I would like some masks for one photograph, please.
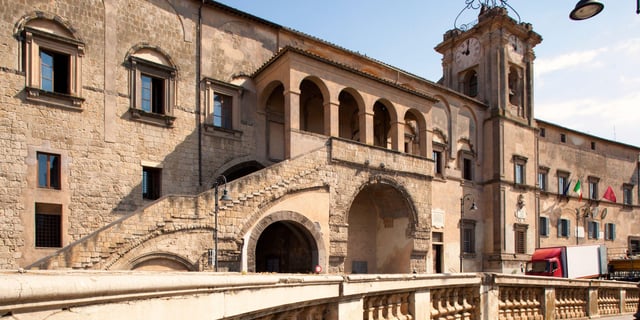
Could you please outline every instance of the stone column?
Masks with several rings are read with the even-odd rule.
[[[285,152],[285,159],[288,159],[295,155],[295,146],[292,145],[293,138],[292,137],[292,131],[299,131],[300,127],[300,91],[293,91],[289,89],[284,92],[284,107],[285,117],[284,121],[285,131],[284,135],[285,137],[285,144],[284,148]]]
[[[588,291],[587,313],[587,316],[589,316],[589,318],[593,318],[593,316],[599,315],[598,304],[598,288],[589,288]]]
[[[336,137],[340,137],[339,126],[339,102],[330,101],[324,104],[324,134],[328,136]]]
[[[391,149],[396,151],[405,152],[404,147],[404,122],[397,121],[392,123],[391,124],[390,132],[391,140],[391,145],[392,143]]]
[[[374,132],[373,128],[374,120],[374,112],[369,113],[364,110],[360,114],[360,119],[359,123],[360,127],[360,142],[364,143],[368,145],[374,145]]]

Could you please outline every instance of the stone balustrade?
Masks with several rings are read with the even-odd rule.
[[[16,319],[43,319],[53,315],[58,319],[101,319],[115,315],[120,319],[152,318],[157,319],[277,319],[332,320],[345,319],[408,320],[421,319],[444,320],[454,319],[467,320],[478,319],[495,320],[581,319],[616,314],[632,314],[638,307],[638,289],[635,283],[591,280],[576,280],[518,276],[486,273],[471,274],[328,275],[247,274],[217,273],[46,271],[29,271],[25,273],[5,272],[0,274],[0,316],[11,316]]]

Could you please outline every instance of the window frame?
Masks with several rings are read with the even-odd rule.
[[[557,231],[557,237],[560,238],[570,238],[571,236],[571,220],[564,218],[560,218],[559,220],[558,218]],[[566,232],[563,231],[566,229]]]
[[[623,205],[628,206],[632,206],[633,204],[633,191],[634,185],[632,184],[623,184]]]
[[[631,256],[640,254],[640,236],[628,236],[628,252]],[[635,248],[638,250],[633,250]]]
[[[33,244],[35,248],[61,248],[63,245],[63,214],[62,205],[58,204],[36,202],[34,208],[34,240]],[[43,221],[43,219],[50,219],[55,216],[53,223],[58,224],[48,228],[48,223],[52,222],[51,220]]]
[[[543,192],[547,192],[548,190],[548,177],[549,169],[548,167],[544,167],[540,166],[538,170],[538,178],[537,176],[538,189]]]
[[[38,151],[36,154],[37,170],[36,168],[37,176],[37,184],[38,188],[58,190],[61,190],[62,175],[61,174],[61,155],[52,153]],[[46,157],[46,174],[44,184],[41,183],[41,174],[40,170],[42,164],[40,160],[41,155]],[[51,172],[52,170],[51,164],[52,162],[51,158],[57,158],[57,162],[55,165],[55,171],[56,175]],[[55,183],[56,184],[52,183],[52,177],[56,180]]]
[[[25,26],[22,32],[24,51],[24,58],[25,84],[26,100],[47,105],[78,111],[82,111],[82,105],[85,99],[82,96],[82,62],[84,54],[84,43],[76,39],[63,36],[28,26]],[[54,86],[53,90],[46,90],[42,88],[42,77],[41,54],[43,52],[50,52],[68,57],[68,65],[66,68],[67,88],[66,92],[62,92],[56,91]],[[55,29],[53,21],[46,21]]]
[[[514,253],[519,254],[526,254],[527,250],[527,234],[528,226],[527,224],[515,223],[514,226]]]
[[[240,98],[243,92],[243,87],[232,84],[209,78],[204,78],[205,88],[205,110],[206,114],[205,121],[203,124],[205,131],[214,135],[221,137],[241,138],[243,132],[239,129],[241,124],[240,119],[241,112],[240,107]],[[215,109],[215,96],[226,96],[231,98],[230,117],[229,127],[221,126],[214,125]]]
[[[151,124],[168,127],[172,127],[176,118],[172,115],[175,106],[176,86],[176,68],[147,60],[133,55],[129,57],[130,77],[131,86],[130,87],[130,109],[131,119]],[[162,91],[160,95],[163,97],[162,104],[162,112],[154,112],[153,101],[151,99],[151,112],[145,111],[143,107],[143,77],[147,77],[156,81],[156,88],[159,81],[162,81]],[[155,91],[151,86],[151,95],[158,95],[159,88]]]
[[[538,232],[539,236],[545,237],[549,237],[550,233],[550,221],[549,217],[543,216],[539,216],[538,223]]]
[[[569,180],[570,173],[565,171],[560,171],[560,170],[556,172],[557,178],[558,193],[559,195],[564,196],[564,191],[566,187],[567,189],[568,184],[570,183]],[[561,185],[561,178],[563,182]]]
[[[614,223],[605,223],[604,226],[605,235],[604,236],[604,240],[615,241],[616,235],[616,224]]]
[[[592,239],[596,240],[600,239],[599,233],[600,231],[600,222],[598,221],[590,220],[592,221],[588,221],[588,239]]]
[[[475,157],[473,153],[469,151],[463,150],[459,152],[459,167],[461,176],[460,176],[463,181],[472,182],[475,180],[475,176],[474,163]]]
[[[461,246],[461,253],[463,257],[475,257],[476,253],[476,242],[475,237],[476,221],[472,219],[462,219],[461,222],[462,233]]]
[[[588,191],[589,199],[594,200],[598,200],[598,184],[600,179],[598,177],[590,176],[588,178]]]
[[[518,155],[514,155],[513,157],[514,169],[514,176],[513,180],[514,184],[518,186],[522,186],[526,185],[526,166],[528,158]]]
[[[154,201],[158,199],[162,196],[162,168],[147,166],[143,166],[142,169],[141,185],[142,193],[142,200],[150,200]],[[149,190],[147,189],[151,188],[152,190],[145,193],[145,189]]]
[[[446,149],[446,145],[441,143],[433,142],[432,145],[432,160],[434,160],[434,175],[441,177],[445,177]],[[439,158],[435,160],[434,156],[437,152],[439,154]]]

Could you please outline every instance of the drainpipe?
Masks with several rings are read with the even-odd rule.
[[[202,163],[202,136],[201,113],[201,97],[200,99],[201,91],[201,62],[202,64],[201,53],[202,41],[201,37],[202,17],[202,10],[205,0],[202,0],[198,12],[198,22],[196,28],[196,61],[197,59],[196,68],[196,90],[195,94],[196,112],[196,119],[198,143],[198,177],[199,185],[201,188],[203,184]]]

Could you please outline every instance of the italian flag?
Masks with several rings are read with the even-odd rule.
[[[582,199],[582,196],[581,181],[578,179],[576,184],[573,190],[574,192],[579,194],[579,203]]]

